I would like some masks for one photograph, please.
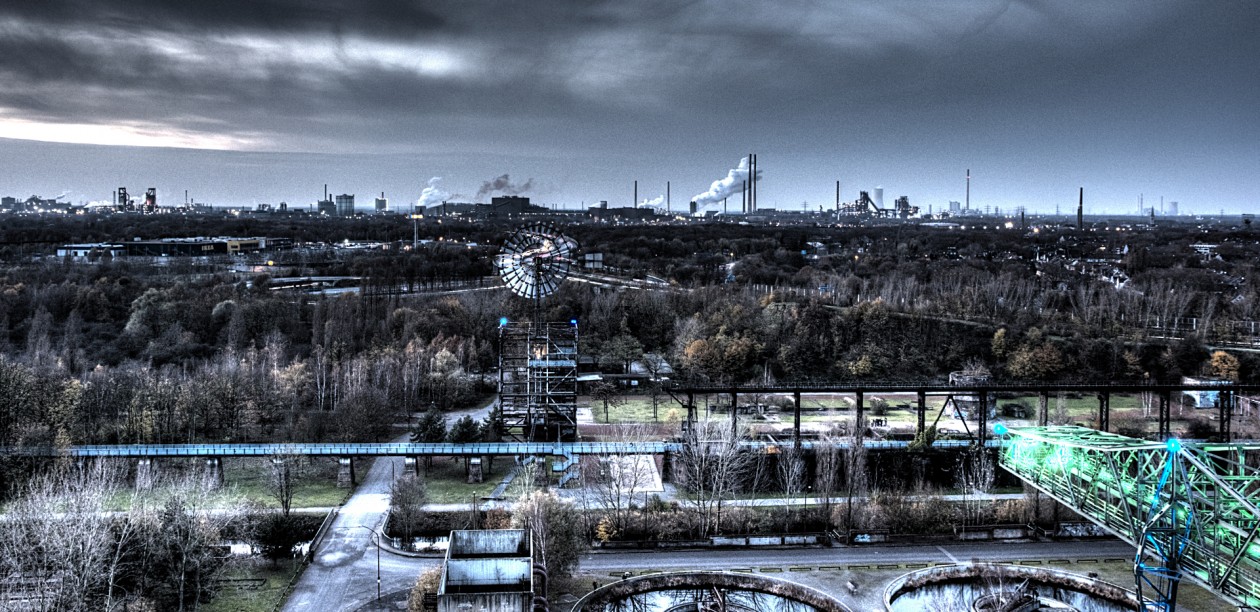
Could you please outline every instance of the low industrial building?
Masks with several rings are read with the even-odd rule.
[[[508,529],[504,530],[452,530],[437,595],[437,612],[458,612],[470,610],[491,610],[505,612],[529,612],[534,608],[535,589],[545,596],[545,583],[540,579],[536,585],[531,534],[528,530]]]
[[[199,237],[197,238],[168,238],[153,240],[137,240],[113,243],[69,244],[59,247],[56,252],[58,257],[87,258],[107,255],[113,257],[173,257],[235,255],[265,251],[286,250],[293,247],[293,240],[289,238],[252,237],[248,238],[218,237],[212,238]]]

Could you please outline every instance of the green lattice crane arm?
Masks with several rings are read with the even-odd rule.
[[[1260,511],[1257,507],[1260,485],[1260,444],[1220,444],[1177,441],[1151,442],[1074,426],[1012,429],[999,426],[994,431],[1005,440],[999,465],[1137,548],[1134,567],[1138,595],[1154,610],[1175,610],[1177,584],[1183,576],[1247,607],[1260,605]]]

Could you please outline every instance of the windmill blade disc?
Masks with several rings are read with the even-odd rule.
[[[501,254],[496,256],[495,264],[504,283],[516,294],[528,298],[540,298],[555,292],[571,271],[571,259],[578,246],[576,241],[560,233],[557,227],[549,223],[532,223],[520,228],[505,240]]]

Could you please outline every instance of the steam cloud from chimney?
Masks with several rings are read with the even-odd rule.
[[[644,199],[636,206],[639,208],[659,208],[665,205],[665,197],[661,194],[656,197],[651,199]]]
[[[485,196],[497,193],[504,195],[517,195],[533,188],[533,179],[531,178],[520,184],[513,183],[510,178],[509,174],[503,174],[489,181],[484,182],[478,191],[475,199],[480,200]]]
[[[698,208],[702,208],[719,204],[726,198],[732,195],[738,194],[749,179],[749,157],[743,157],[736,168],[729,170],[728,175],[724,178],[713,182],[707,191],[692,197]],[[762,172],[758,171],[759,180]]]
[[[420,197],[417,202],[417,206],[422,210],[427,207],[439,204],[451,197],[451,193],[444,190],[439,186],[443,177],[433,177],[428,180],[426,188],[422,192]]]

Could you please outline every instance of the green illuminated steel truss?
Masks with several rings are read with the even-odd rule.
[[[1137,548],[1135,573],[1138,595],[1154,610],[1175,610],[1177,582],[1184,576],[1246,606],[1260,606],[1260,541],[1256,541],[1260,518],[1257,502],[1260,484],[1260,443],[1223,444],[1170,441],[1164,443],[1147,441],[1071,426],[1012,429],[1006,433],[1000,463],[1004,468]]]

